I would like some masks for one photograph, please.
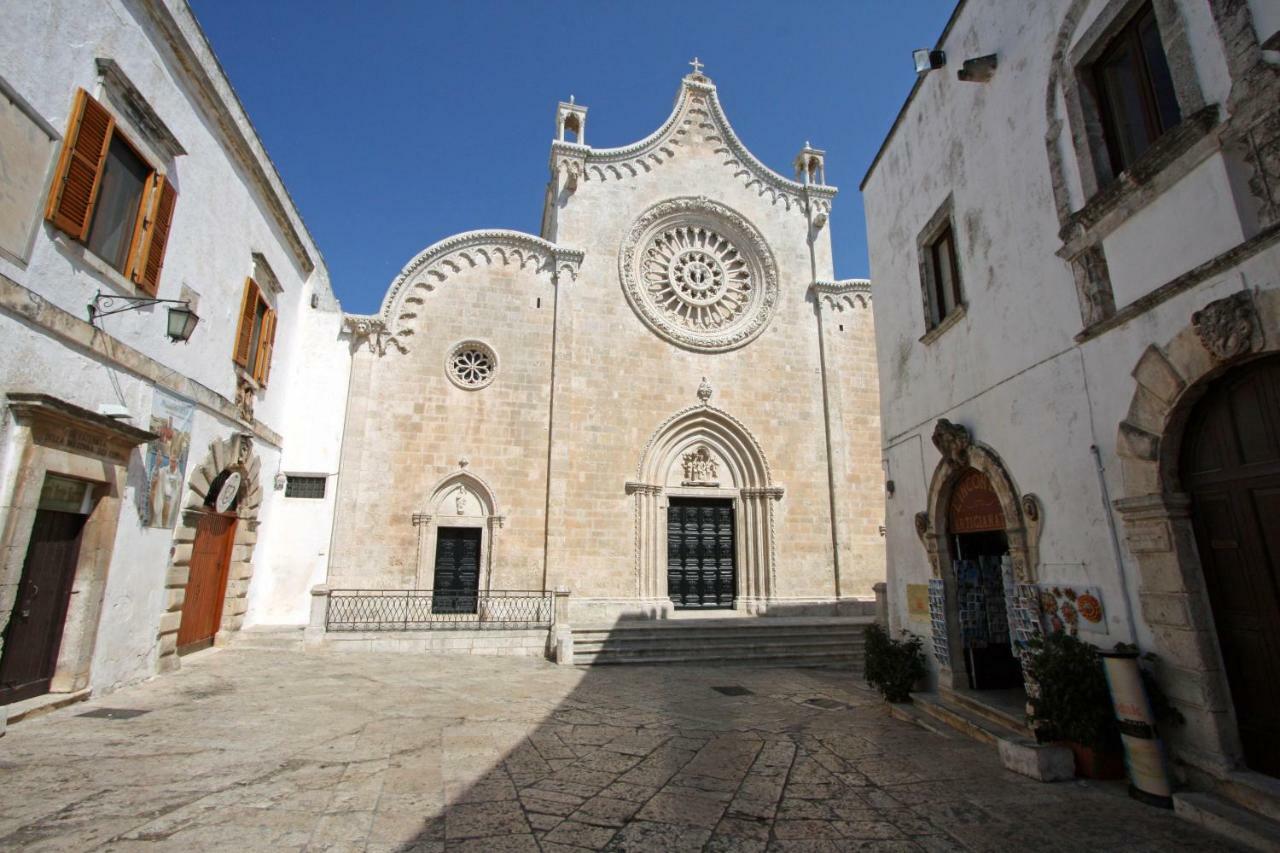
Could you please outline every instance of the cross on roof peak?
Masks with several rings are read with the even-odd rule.
[[[702,67],[705,67],[703,63],[700,62],[696,55],[693,60],[688,63],[693,69],[694,74],[701,74]]]

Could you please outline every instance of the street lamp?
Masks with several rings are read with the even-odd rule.
[[[87,306],[90,324],[95,325],[98,318],[163,303],[169,304],[166,333],[173,342],[185,342],[190,338],[200,318],[192,309],[189,300],[180,300],[108,295],[99,291]],[[123,307],[114,307],[118,301],[126,303]]]
[[[946,63],[946,51],[923,48],[914,50],[912,53],[916,74],[924,74],[931,70],[943,67]]]

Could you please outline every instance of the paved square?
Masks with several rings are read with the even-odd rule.
[[[294,850],[441,851],[705,850],[709,851],[978,850],[1231,850],[1224,842],[1164,812],[1130,801],[1119,783],[1037,783],[1001,770],[995,750],[957,737],[944,738],[889,717],[881,703],[846,672],[789,669],[608,667],[580,670],[529,659],[227,650],[188,657],[182,671],[11,727],[0,744],[0,848],[29,850]],[[131,718],[80,716],[95,707],[149,711]],[[747,695],[724,695],[714,686],[746,687]]]

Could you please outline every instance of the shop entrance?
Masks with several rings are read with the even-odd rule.
[[[1024,691],[1021,666],[1013,651],[1006,602],[1006,585],[1013,583],[1004,515],[999,500],[986,475],[973,468],[961,473],[953,489],[948,510],[948,532],[953,560],[951,569],[955,592],[953,599],[955,612],[949,615],[959,626],[968,687],[975,690]]]

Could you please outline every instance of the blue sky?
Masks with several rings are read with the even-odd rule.
[[[443,2],[300,0],[193,0],[191,4],[328,263],[334,287],[348,312],[375,312],[392,277],[420,249],[461,230],[500,227],[538,233],[556,103],[572,94],[590,109],[585,140],[598,148],[628,144],[650,133],[667,117],[690,58],[700,56],[737,133],[752,152],[771,168],[790,177],[792,159],[806,140],[827,151],[827,180],[843,188],[831,216],[837,275],[857,278],[868,274],[864,219],[857,186],[914,81],[910,50],[935,43],[955,0],[847,0],[836,2],[548,0]]]

